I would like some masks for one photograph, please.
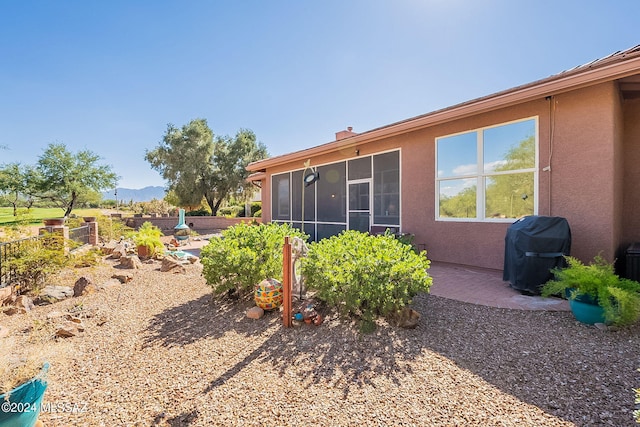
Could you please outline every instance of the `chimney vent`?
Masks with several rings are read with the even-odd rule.
[[[347,130],[343,130],[338,132],[336,132],[336,141],[344,139],[353,136],[357,135],[358,134],[352,131],[353,127],[349,126],[348,128],[347,126]]]

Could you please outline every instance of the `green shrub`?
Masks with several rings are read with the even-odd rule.
[[[48,234],[37,239],[25,240],[16,245],[12,251],[11,255],[5,261],[6,267],[12,271],[13,278],[13,282],[18,285],[20,293],[39,290],[45,283],[47,278],[60,271],[68,265],[69,259],[65,252],[64,246],[65,242],[61,235],[53,234]]]
[[[215,294],[221,294],[226,291],[234,289],[240,293],[253,292],[254,286],[264,279],[269,278],[282,279],[282,250],[285,236],[307,238],[299,231],[286,224],[279,225],[275,223],[256,225],[242,224],[230,227],[222,232],[222,237],[211,239],[201,252],[201,261],[203,265],[203,275]]]
[[[155,254],[164,250],[164,245],[161,239],[163,235],[162,231],[156,226],[149,221],[145,221],[136,232],[133,233],[132,237],[136,246],[144,246],[148,249],[149,256],[154,256]]]
[[[211,215],[211,211],[207,209],[203,208],[199,208],[201,209],[185,212],[185,216],[209,216]]]
[[[426,252],[415,253],[410,245],[404,244],[389,234],[375,236],[351,230],[318,242],[311,244],[307,258],[303,259],[302,270],[307,288],[317,290],[317,297],[349,314],[359,316],[366,322],[370,322],[378,315],[384,316],[397,312],[410,302],[418,292],[428,292],[433,280],[427,273],[430,263],[426,256]]]
[[[243,206],[239,206],[233,205],[235,206],[229,206],[221,208],[218,211],[218,216],[231,217],[237,217],[242,216],[242,215],[244,211],[244,207]]]
[[[99,213],[96,217],[98,225],[98,236],[102,242],[108,242],[112,240],[118,240],[123,236],[130,235],[133,231],[132,227],[128,227],[122,219],[100,214]]]
[[[257,218],[262,217],[262,210],[260,209],[258,210],[254,213],[253,213],[252,217]]]
[[[566,256],[568,267],[562,269],[558,268],[553,269],[554,279],[543,285],[541,295],[545,297],[558,294],[564,296],[568,290],[572,293],[568,296],[573,299],[583,295],[587,295],[593,298],[604,310],[604,316],[607,323],[618,325],[627,325],[636,322],[640,317],[640,283],[626,278],[621,278],[615,274],[614,265],[598,254],[590,264],[585,264],[575,257]]]
[[[261,216],[261,202],[257,201],[259,202],[252,202],[250,208],[250,215],[248,216],[255,217],[257,212],[260,211],[260,215],[257,216]]]

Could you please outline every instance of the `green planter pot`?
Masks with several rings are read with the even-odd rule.
[[[569,302],[570,307],[575,318],[579,321],[586,324],[605,323],[604,309],[598,305],[585,302],[581,301],[578,299],[570,299]]]
[[[39,415],[44,393],[47,387],[47,383],[45,377],[49,367],[49,363],[45,363],[39,375],[31,380],[18,386],[10,392],[8,400],[5,399],[6,394],[0,395],[0,427],[32,427],[36,422]]]

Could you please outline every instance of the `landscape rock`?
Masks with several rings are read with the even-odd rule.
[[[35,307],[33,302],[32,299],[25,295],[21,295],[16,298],[15,305],[15,307],[19,309],[23,309],[27,312],[31,311],[34,307]]]
[[[246,314],[248,318],[255,319],[260,319],[264,314],[264,310],[261,308],[256,306],[249,309]]]
[[[11,316],[17,314],[25,314],[26,312],[26,310],[21,308],[14,307],[10,307],[5,310],[2,312],[6,315]]]
[[[40,297],[41,300],[50,302],[59,300],[63,300],[73,296],[74,292],[73,288],[65,286],[48,285],[41,290]]]
[[[120,242],[116,244],[116,245],[113,249],[111,254],[111,258],[118,259],[120,259],[127,256],[127,248],[128,246],[126,242]]]
[[[68,315],[68,313],[59,311],[52,311],[48,313],[47,313],[46,317],[48,320],[52,320],[64,317],[64,316]]]
[[[14,301],[11,301],[13,293],[13,289],[12,286],[8,286],[0,288],[0,306],[6,304],[13,302]]]
[[[122,268],[129,269],[138,269],[142,267],[142,265],[141,261],[137,255],[127,255],[129,256],[124,256],[120,257],[120,265]]]
[[[9,336],[10,332],[9,329],[0,325],[0,338],[4,338],[8,336]]]
[[[133,280],[133,275],[129,273],[123,273],[121,274],[115,274],[111,277],[114,279],[116,279],[120,282],[118,283],[127,283]]]
[[[405,308],[396,313],[390,315],[386,318],[390,324],[394,326],[410,329],[415,328],[418,324],[420,318],[420,314],[416,311],[412,309],[405,307]]]
[[[111,255],[113,252],[118,243],[114,240],[111,240],[103,245],[101,248],[102,253],[105,255]]]
[[[101,289],[105,289],[119,285],[122,283],[119,279],[115,278],[113,278],[103,283],[100,287]]]
[[[75,283],[73,289],[73,296],[76,297],[83,295],[89,294],[98,291],[96,287],[93,283],[92,279],[86,276],[81,276]]]
[[[185,267],[176,259],[172,257],[165,257],[162,261],[160,271],[165,272],[171,271],[175,273],[186,273]]]

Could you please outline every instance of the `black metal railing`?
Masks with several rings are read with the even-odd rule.
[[[9,261],[19,255],[25,245],[31,245],[35,243],[40,244],[42,236],[36,236],[12,241],[8,242],[0,243],[0,288],[9,285],[15,277],[15,272],[10,266]]]
[[[89,226],[85,225],[77,228],[69,229],[69,239],[77,242],[80,246],[84,245],[89,244]]]

